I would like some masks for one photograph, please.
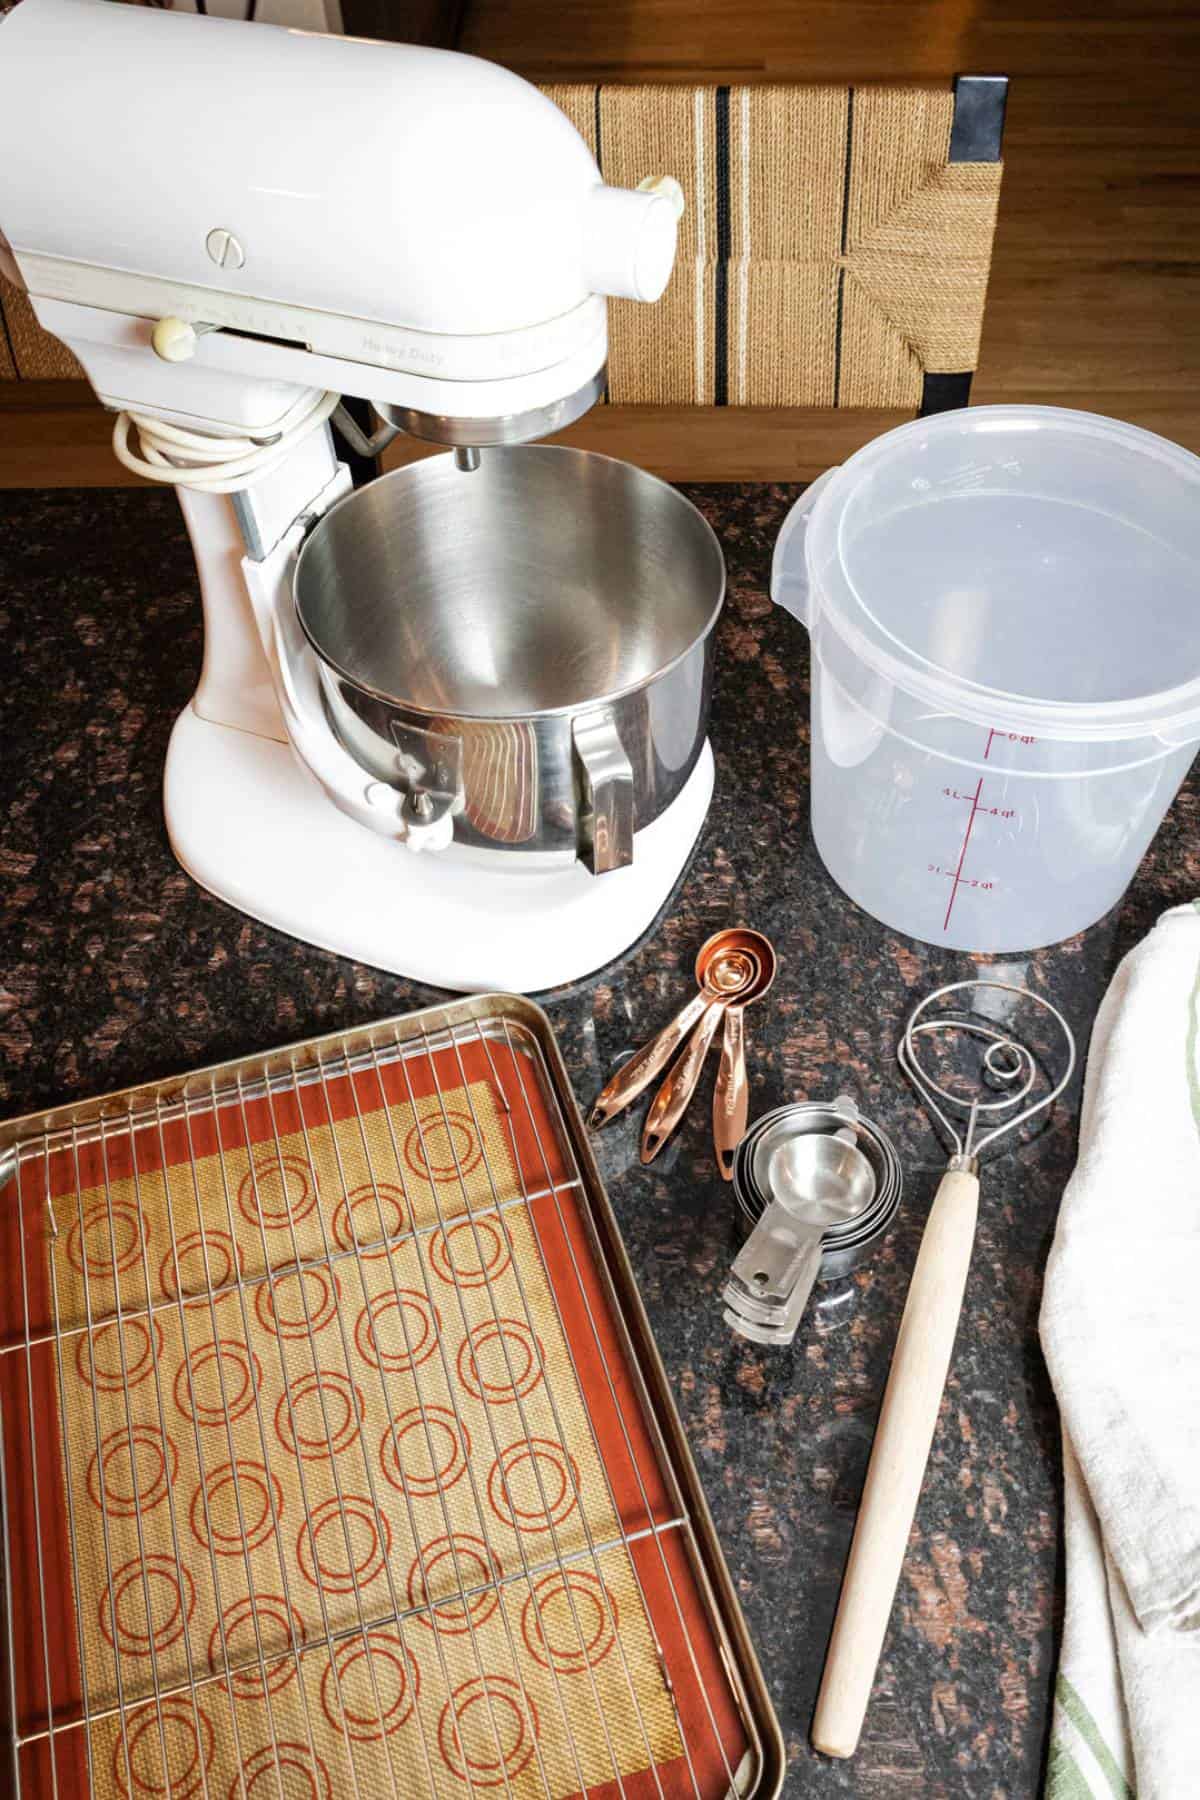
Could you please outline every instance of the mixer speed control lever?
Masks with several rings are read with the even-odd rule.
[[[202,335],[222,329],[219,325],[212,323],[190,323],[174,316],[167,316],[156,322],[151,335],[151,345],[156,355],[163,361],[177,363],[190,360],[195,353],[197,339]]]

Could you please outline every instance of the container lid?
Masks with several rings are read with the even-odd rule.
[[[873,441],[828,477],[803,530],[781,538],[777,583],[808,585],[808,621],[819,646],[821,631],[831,629],[864,664],[929,706],[973,721],[1058,739],[1115,740],[1151,736],[1183,744],[1200,736],[1200,458],[1146,431],[1104,417],[1046,407],[1001,406],[966,409],[915,421]]]

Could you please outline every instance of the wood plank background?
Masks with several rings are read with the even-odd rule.
[[[1012,78],[1004,189],[976,401],[1028,400],[1084,408],[1131,419],[1200,451],[1200,5],[1191,0],[804,0],[468,0],[458,36],[462,48],[494,58],[535,80],[846,81],[858,84],[947,77],[959,72],[1006,73]],[[815,413],[701,415],[600,409],[564,435],[680,479],[806,479],[892,421],[887,416]],[[0,485],[112,483],[121,476],[107,449],[108,423],[78,389],[27,392],[33,384],[0,383]],[[372,28],[404,36],[405,0],[372,0]]]

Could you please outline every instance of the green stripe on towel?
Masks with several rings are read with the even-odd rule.
[[[1124,1775],[1084,1702],[1069,1680],[1060,1672],[1057,1679],[1055,1693],[1056,1701],[1080,1735],[1103,1773],[1116,1800],[1136,1800],[1135,1791]],[[1079,1791],[1085,1794],[1089,1791],[1084,1785]],[[1051,1780],[1055,1772],[1051,1769]]]
[[[1047,1775],[1043,1800],[1094,1800],[1092,1791],[1065,1742],[1057,1737],[1052,1740],[1048,1758]]]

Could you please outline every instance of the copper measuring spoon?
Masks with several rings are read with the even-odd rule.
[[[759,953],[761,934],[741,928],[732,928],[715,935],[704,948],[710,953],[704,984],[708,1002],[684,1052],[666,1078],[651,1107],[643,1131],[640,1154],[642,1163],[647,1165],[657,1155],[680,1122],[698,1082],[703,1062],[728,1006],[755,987],[760,974]]]
[[[744,932],[742,936],[755,939],[752,953],[758,963],[758,973],[753,985],[725,1008],[721,1060],[713,1099],[713,1135],[718,1168],[724,1180],[732,1181],[735,1151],[747,1128],[749,1099],[745,1057],[744,1011],[746,1006],[765,995],[772,985],[777,969],[777,957],[772,943],[761,933]]]
[[[668,1064],[679,1047],[721,989],[707,986],[712,965],[721,957],[729,931],[725,930],[712,935],[700,948],[695,961],[695,977],[699,991],[668,1024],[625,1064],[608,1082],[593,1105],[588,1121],[590,1128],[596,1129],[609,1122],[630,1105]],[[731,973],[723,961],[722,968]]]

